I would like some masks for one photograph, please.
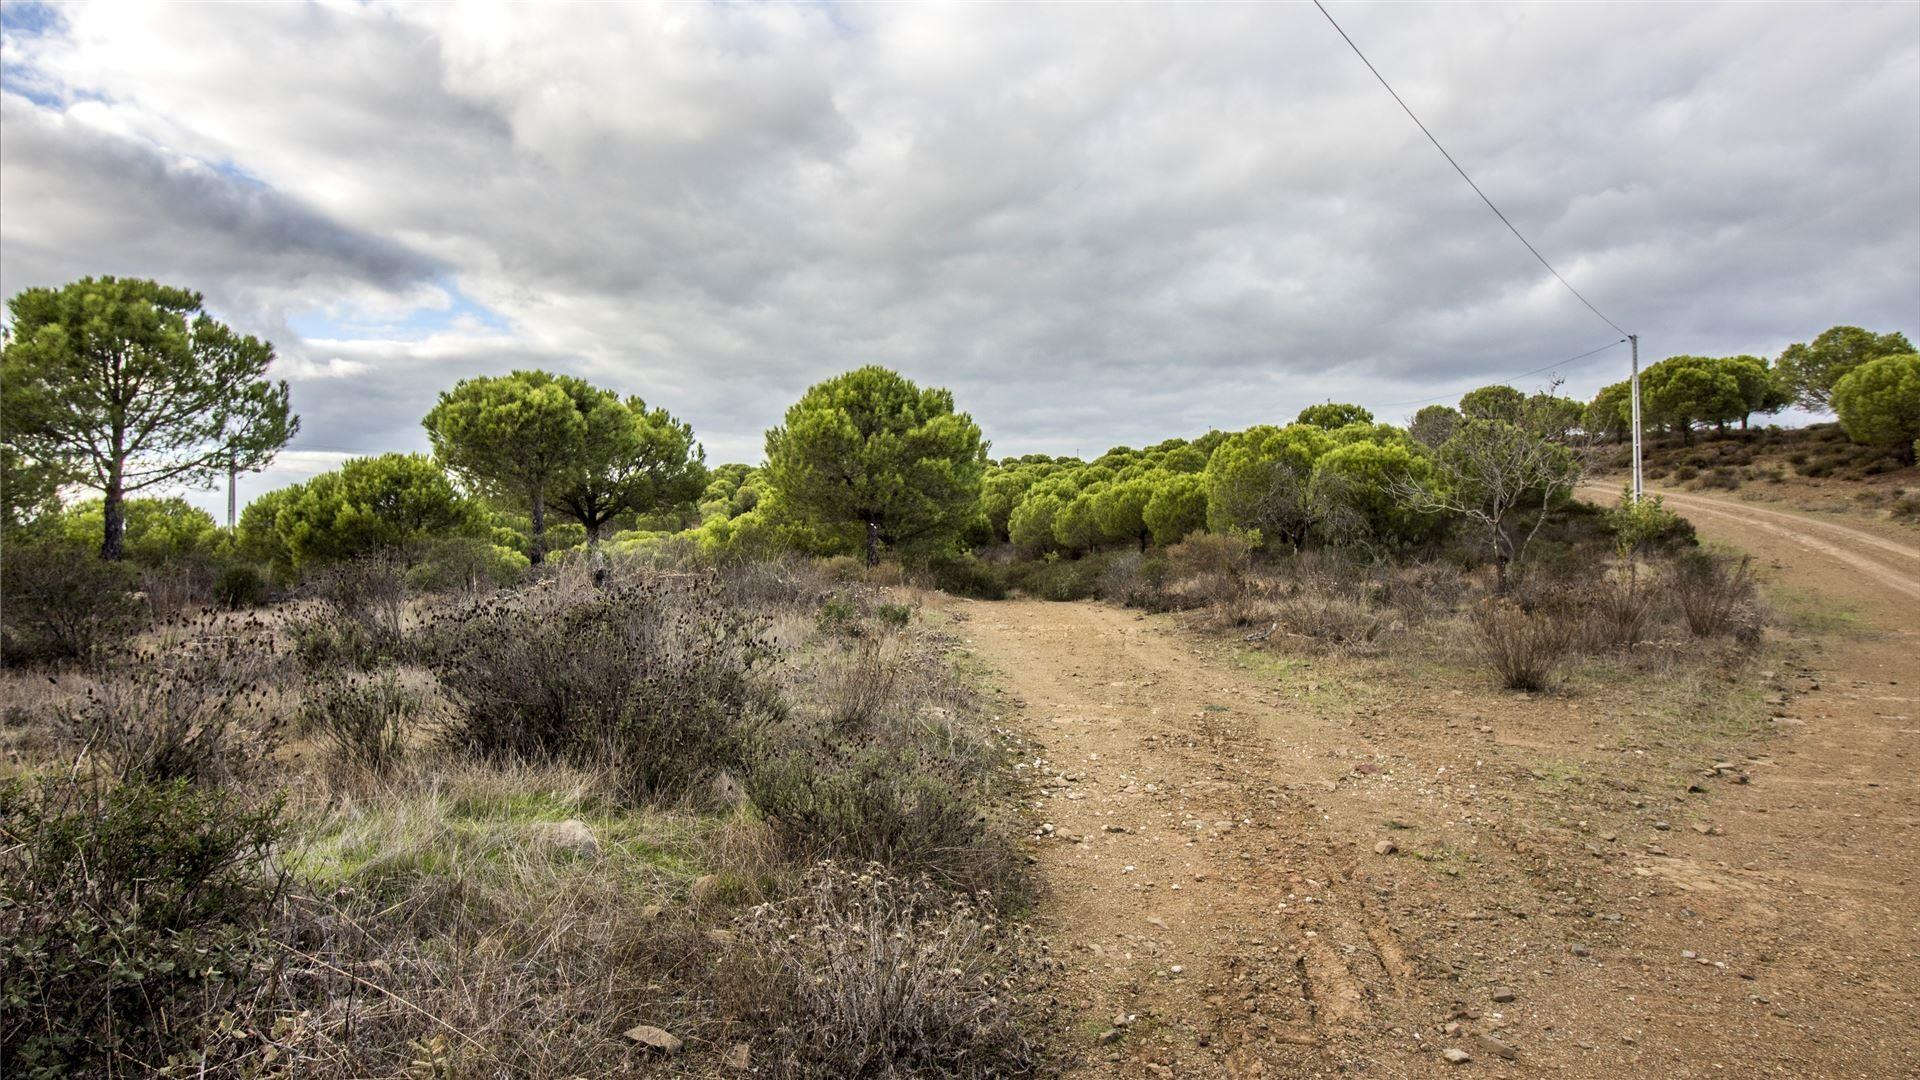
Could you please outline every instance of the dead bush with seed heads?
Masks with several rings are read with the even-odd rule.
[[[405,684],[398,670],[390,668],[362,677],[347,673],[335,677],[311,679],[302,694],[304,724],[322,739],[333,762],[351,773],[376,778],[387,775],[406,756],[410,728],[423,708],[422,692]]]
[[[275,685],[277,666],[268,639],[223,629],[214,620],[202,620],[198,632],[154,644],[119,659],[102,671],[81,700],[62,706],[60,724],[80,759],[94,758],[122,781],[164,782],[178,779],[204,785],[244,783],[256,777],[280,742],[286,716]]]

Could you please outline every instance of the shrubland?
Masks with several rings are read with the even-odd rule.
[[[1572,497],[1581,479],[1621,463],[1624,387],[1607,387],[1591,403],[1490,385],[1391,425],[1356,405],[1325,401],[1283,422],[1077,457],[990,458],[980,428],[949,393],[871,366],[814,385],[766,436],[766,463],[708,466],[690,425],[637,398],[539,370],[461,381],[422,421],[434,453],[365,456],[253,500],[230,531],[182,500],[133,493],[264,464],[297,428],[283,389],[260,378],[272,348],[212,323],[193,294],[142,282],[91,281],[30,293],[4,360],[5,547],[0,569],[7,708],[0,716],[0,1039],[24,1075],[606,1075],[650,1068],[705,1075],[740,1057],[778,1076],[1027,1075],[1049,1065],[1036,1003],[1044,948],[1020,922],[1030,902],[1006,736],[956,669],[923,590],[983,598],[1100,599],[1166,613],[1261,649],[1438,663],[1519,692],[1554,692],[1587,669],[1738,661],[1760,637],[1761,608],[1747,563],[1699,546],[1657,496],[1603,510]],[[1736,488],[1782,434],[1747,424],[1791,402],[1833,404],[1842,424],[1795,437],[1797,475],[1898,470],[1918,435],[1911,344],[1840,326],[1779,359],[1670,357],[1644,372],[1654,477]],[[146,350],[156,393],[215,401],[222,423],[178,419],[176,405],[121,395],[96,416],[96,360],[116,345]],[[100,427],[132,417],[162,429],[101,470]]]
[[[1025,1075],[1044,1061],[1027,994],[1041,954],[1019,921],[1030,897],[1010,793],[1009,747],[948,659],[949,642],[915,610],[913,591],[871,585],[857,568],[794,557],[722,570],[621,559],[553,566],[510,588],[433,594],[411,589],[397,560],[343,563],[302,599],[267,613],[209,613],[148,629],[49,683],[35,672],[14,677],[8,744],[25,747],[0,790],[6,1043],[28,1075],[109,1072],[335,1075],[602,1074],[654,1066],[699,1073],[742,1051],[770,1075]],[[669,1058],[625,1034],[646,1024],[686,1043]]]

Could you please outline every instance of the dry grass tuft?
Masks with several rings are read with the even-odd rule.
[[[717,989],[729,1010],[749,1021],[756,1045],[777,1075],[793,1077],[1026,1076],[1038,1073],[1044,1061],[1020,1011],[1027,951],[1024,928],[1004,924],[989,909],[927,883],[892,876],[876,865],[856,872],[826,862],[809,871],[796,896],[749,910],[735,925],[736,939],[723,962]]]

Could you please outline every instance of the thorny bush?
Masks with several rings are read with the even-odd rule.
[[[724,774],[739,772],[752,727],[780,714],[780,700],[757,671],[771,655],[763,619],[724,603],[715,579],[706,575],[623,574],[597,584],[588,573],[568,571],[527,589],[470,601],[434,617],[423,635],[423,657],[456,708],[444,734],[453,745],[487,758],[615,766],[632,796],[648,799],[697,798]]]
[[[60,710],[61,727],[82,758],[97,758],[120,780],[156,782],[184,780],[203,785],[230,784],[253,779],[279,744],[284,717],[272,682],[276,666],[265,624],[253,619],[228,627],[216,617],[185,623],[139,651],[122,656],[101,672],[82,698]]]

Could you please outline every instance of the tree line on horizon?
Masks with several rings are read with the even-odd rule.
[[[1310,405],[1291,422],[1114,449],[1091,460],[1035,454],[992,460],[979,427],[944,388],[923,388],[884,367],[865,366],[811,386],[767,435],[765,463],[709,466],[690,424],[641,399],[543,370],[468,378],[443,393],[423,419],[432,453],[371,455],[252,500],[231,535],[182,499],[140,496],[155,487],[208,485],[228,471],[263,468],[298,430],[285,383],[267,378],[273,347],[211,319],[196,292],[110,276],[18,293],[0,364],[0,455],[8,539],[93,543],[104,560],[164,561],[191,552],[267,565],[284,581],[317,564],[390,551],[467,582],[509,578],[558,551],[603,545],[625,551],[676,540],[713,559],[777,552],[932,557],[1001,543],[1040,558],[1121,545],[1169,545],[1195,532],[1235,533],[1269,549],[1321,543],[1379,553],[1409,547],[1457,526],[1485,535],[1489,560],[1502,570],[1524,544],[1513,522],[1568,498],[1579,471],[1577,446],[1626,435],[1627,383],[1605,386],[1590,403],[1496,384],[1465,394],[1457,406],[1428,406],[1397,427],[1350,403]],[[1746,426],[1791,405],[1834,410],[1854,440],[1889,446],[1910,462],[1920,431],[1920,360],[1906,336],[1838,325],[1777,358],[1672,356],[1642,371],[1643,420],[1688,442],[1698,427]],[[90,487],[99,497],[66,505],[61,493]]]

